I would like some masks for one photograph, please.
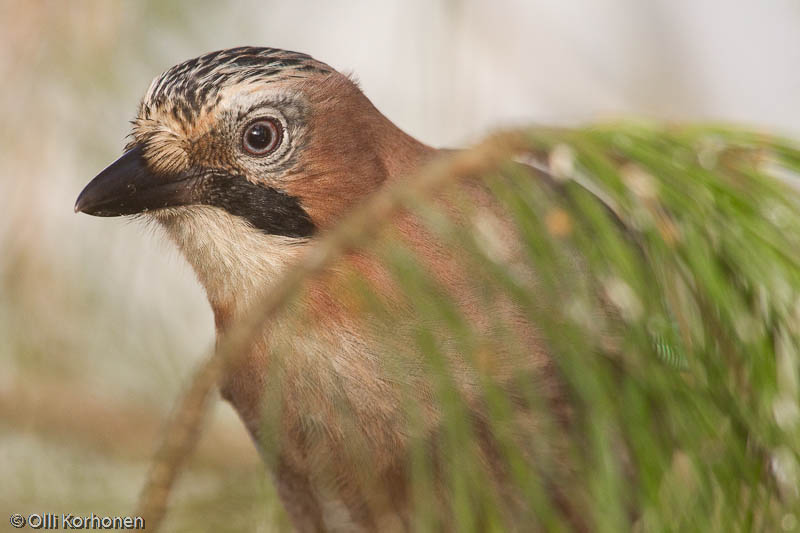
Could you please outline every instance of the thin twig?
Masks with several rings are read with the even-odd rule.
[[[193,451],[203,422],[207,413],[212,390],[226,367],[245,355],[254,338],[262,331],[265,324],[286,305],[308,279],[324,270],[346,251],[365,244],[381,224],[388,220],[410,200],[424,198],[447,183],[468,176],[480,175],[491,171],[519,151],[526,148],[525,136],[520,132],[509,132],[493,135],[472,149],[454,153],[434,161],[412,178],[385,188],[345,219],[333,230],[319,240],[297,266],[289,270],[253,307],[244,320],[221,338],[216,351],[198,369],[165,430],[164,439],[154,458],[148,478],[140,496],[137,515],[144,517],[149,531],[157,531],[165,516],[170,492],[186,461]]]

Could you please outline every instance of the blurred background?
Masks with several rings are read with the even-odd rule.
[[[525,123],[578,124],[637,114],[667,120],[725,120],[795,136],[800,135],[800,6],[796,0],[729,2],[722,0],[508,0],[261,1],[213,2],[0,0],[0,341],[0,512],[131,513],[165,420],[191,371],[213,344],[213,319],[204,295],[188,266],[163,236],[133,222],[73,215],[72,204],[84,184],[120,154],[138,103],[153,77],[173,64],[211,50],[247,44],[300,50],[356,76],[375,105],[410,134],[434,146],[463,146],[500,127]],[[232,411],[219,401],[199,451],[175,493],[167,530],[268,530],[281,515],[252,445]]]

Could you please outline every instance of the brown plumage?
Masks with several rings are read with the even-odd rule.
[[[378,111],[350,78],[303,54],[263,48],[239,48],[209,54],[173,67],[154,81],[143,100],[126,154],[89,184],[77,201],[76,210],[103,216],[142,214],[160,223],[191,264],[213,308],[218,336],[225,335],[260,294],[312,245],[317,235],[386,183],[402,179],[438,153],[404,133]],[[410,430],[405,405],[410,391],[422,414],[424,431],[435,466],[442,411],[438,394],[419,355],[408,346],[415,309],[375,254],[354,251],[327,274],[311,283],[296,306],[300,318],[285,316],[270,324],[247,355],[228,371],[220,385],[221,395],[232,403],[264,453],[287,511],[299,531],[387,531],[408,529],[413,521],[408,482]],[[543,341],[510,302],[499,301],[490,309],[480,308],[477,290],[456,250],[444,245],[414,216],[407,212],[386,229],[407,246],[457,304],[475,331],[489,332],[494,318],[501,317],[511,332],[528,344],[523,359],[495,347],[481,368],[515,398],[514,378],[524,373],[563,423],[569,417]],[[469,411],[480,456],[511,519],[525,517],[524,504],[516,500],[489,429],[476,371],[449,345],[443,350]],[[516,253],[512,229],[486,191],[477,183],[467,182],[460,191],[499,228],[498,243],[512,261]],[[347,280],[355,272],[395,314],[391,333],[363,312],[363,306],[347,289]],[[539,424],[520,406],[519,439],[534,437]],[[540,452],[531,462],[560,463],[557,443],[550,442],[551,452]],[[462,224],[470,223],[446,196],[437,204]],[[437,505],[446,510],[447,484],[439,483]],[[552,501],[565,508],[569,506],[556,495]],[[453,527],[443,510],[443,527]]]

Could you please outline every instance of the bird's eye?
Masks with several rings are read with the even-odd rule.
[[[260,156],[266,155],[272,152],[279,146],[282,135],[282,129],[280,123],[273,119],[259,119],[248,126],[245,130],[243,137],[243,146],[245,151],[253,155]]]

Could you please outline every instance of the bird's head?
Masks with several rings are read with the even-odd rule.
[[[154,79],[142,101],[125,154],[90,182],[77,199],[75,210],[98,216],[115,216],[166,211],[174,215],[175,207],[213,206],[241,218],[266,234],[305,238],[330,223],[353,203],[394,173],[405,170],[422,146],[395,128],[371,104],[352,80],[308,55],[269,48],[242,47],[210,53],[176,65]]]
[[[200,273],[213,259],[192,256],[210,251],[209,242],[188,242],[189,237],[220,243],[229,240],[223,251],[228,257],[248,253],[248,246],[236,246],[236,241],[285,240],[305,241],[332,223],[384,181],[411,170],[431,150],[399,130],[372,105],[352,80],[308,55],[269,48],[242,47],[210,53],[174,66],[153,80],[142,101],[125,154],[95,177],[79,195],[74,210],[98,216],[146,215],[164,224]]]

